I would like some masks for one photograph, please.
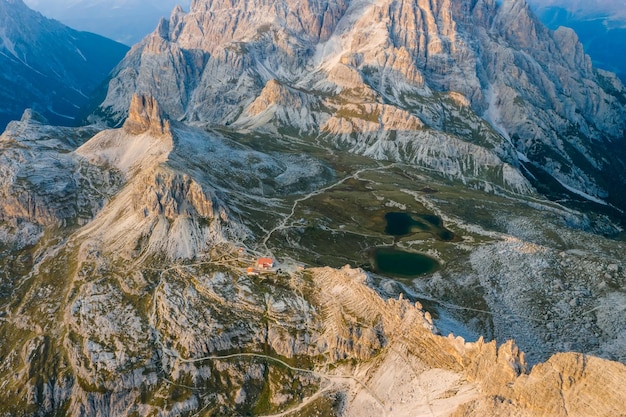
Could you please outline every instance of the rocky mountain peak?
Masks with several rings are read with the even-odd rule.
[[[4,6],[17,7],[27,9],[27,7],[23,1],[21,0],[2,0],[4,1],[0,1],[0,7]]]
[[[276,104],[283,105],[290,105],[295,106],[302,105],[302,101],[298,100],[291,100],[295,97],[286,87],[282,85],[275,79],[271,79],[267,83],[255,101],[249,106],[248,111],[252,114],[257,114],[269,107]]]
[[[147,132],[156,135],[161,135],[169,133],[170,127],[169,121],[161,110],[157,101],[154,97],[136,94],[133,95],[129,109],[129,115],[123,127],[126,132],[136,135]]]
[[[194,45],[210,52],[214,52],[218,48],[228,42],[242,38],[251,38],[266,31],[273,26],[281,26],[288,31],[293,31],[315,42],[328,39],[332,34],[336,26],[348,8],[349,2],[345,0],[298,1],[290,0],[278,2],[267,0],[252,1],[248,0],[197,0],[192,2],[189,14],[196,23],[193,28],[188,27],[187,31],[192,30],[197,36],[192,37],[187,33],[182,32],[178,40],[188,47]]]
[[[542,46],[545,42],[550,37],[548,29],[544,26],[541,23],[531,10],[525,0],[504,0],[498,8],[495,18],[494,25],[495,32],[501,35],[514,46],[518,48],[529,49],[534,49]]]
[[[20,120],[21,122],[25,122],[34,121],[43,124],[47,124],[49,123],[47,119],[42,115],[36,111],[32,109],[26,109],[23,114]]]
[[[493,137],[484,130],[483,141],[506,163],[519,168],[521,158],[568,187],[603,200],[620,192],[603,179],[616,163],[604,164],[602,154],[608,142],[622,140],[626,123],[622,88],[612,88],[610,78],[594,70],[577,37],[569,30],[548,31],[523,0],[410,1],[406,0],[272,2],[265,0],[195,0],[188,14],[178,9],[125,58],[113,75],[112,87],[99,111],[112,116],[116,123],[123,119],[134,91],[153,95],[172,118],[205,124],[272,129],[278,124],[305,132],[331,134],[336,143],[348,141],[356,152],[373,152],[381,158],[403,155],[378,123],[392,114],[413,122],[385,124],[392,130],[435,137],[442,129],[457,139],[474,144],[476,124],[490,124]],[[458,97],[471,118],[463,117],[465,128],[443,118],[460,110],[449,98]],[[349,138],[355,131],[376,133],[376,138]],[[407,138],[412,146],[421,147],[426,142]],[[376,103],[388,105],[384,111]]]
[[[162,38],[165,40],[169,40],[169,29],[170,25],[168,20],[164,18],[162,18],[159,22],[159,23],[155,32]]]
[[[585,53],[583,46],[580,42],[576,33],[573,29],[565,27],[560,27],[554,31],[554,37],[561,52],[572,68],[578,68],[586,74],[588,75],[593,73],[591,58],[587,55]]]

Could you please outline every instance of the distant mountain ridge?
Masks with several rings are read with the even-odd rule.
[[[86,104],[90,95],[103,81],[109,72],[128,50],[126,46],[97,35],[73,30],[30,9],[20,0],[0,0],[0,65],[2,69],[0,76],[0,127],[4,128],[8,121],[20,118],[25,108],[33,107],[53,123],[63,125],[73,125],[81,107]]]
[[[544,23],[551,29],[555,29],[561,26],[569,27],[575,30],[588,53],[597,67],[614,72],[619,76],[623,83],[626,83],[626,54],[617,52],[626,50],[626,10],[622,1],[565,2],[561,0],[556,0],[547,2],[531,0],[531,4]]]
[[[131,46],[138,42],[155,28],[160,18],[167,15],[175,5],[179,4],[186,8],[189,6],[190,0],[162,0],[157,2],[144,0],[117,0],[113,1],[91,0],[26,0],[27,5],[49,17],[54,18],[75,29],[93,32]]]
[[[554,8],[561,8],[580,19],[587,18],[597,18],[601,17],[609,21],[626,23],[626,11],[622,0],[528,0],[528,3],[535,9],[540,10]]]

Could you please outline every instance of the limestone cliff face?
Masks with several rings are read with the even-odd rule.
[[[555,355],[546,362],[530,369],[522,352],[511,341],[500,345],[482,342],[467,343],[460,338],[434,336],[430,315],[421,310],[421,305],[413,305],[402,299],[377,303],[359,283],[364,283],[365,277],[356,271],[345,268],[339,271],[319,270],[314,272],[315,280],[322,290],[319,295],[324,307],[326,326],[339,326],[328,329],[340,339],[343,330],[352,325],[358,327],[368,323],[376,336],[373,350],[380,342],[381,350],[378,359],[357,375],[367,381],[373,389],[369,394],[387,406],[391,415],[402,416],[449,408],[446,414],[457,417],[486,415],[515,416],[619,415],[624,412],[623,397],[619,382],[626,374],[626,366],[585,355],[571,353]],[[376,408],[364,398],[364,388],[350,394],[346,411],[348,415],[380,416],[380,403]],[[398,368],[411,368],[411,376],[396,379],[390,377]],[[368,337],[367,330],[353,330],[349,333]],[[372,346],[364,340],[360,340],[358,346]]]
[[[0,240],[11,245],[23,246],[32,244],[38,240],[44,227],[63,227],[83,224],[92,218],[118,188],[122,178],[114,172],[109,172],[73,157],[71,151],[96,132],[93,128],[72,129],[48,126],[44,117],[31,110],[26,110],[20,122],[11,122],[0,138]]]
[[[128,133],[136,135],[147,132],[156,135],[161,135],[169,133],[169,121],[164,118],[158,103],[154,98],[145,96],[133,95],[131,102],[128,117],[125,122],[123,127]]]
[[[287,1],[275,2],[267,0],[256,1],[246,0],[194,0],[191,5],[189,16],[197,22],[191,33],[184,27],[186,23],[177,12],[173,32],[185,48],[200,48],[214,54],[216,49],[228,43],[258,34],[260,29],[271,29],[278,22],[285,30],[301,33],[307,38],[315,42],[328,39],[345,12],[349,4],[349,0],[334,1],[324,0],[317,2],[308,2]],[[193,33],[202,35],[192,37]]]
[[[513,345],[504,345],[498,349],[493,345],[471,346],[473,361],[469,375],[470,380],[479,383],[484,397],[480,400],[475,400],[461,406],[451,416],[508,415],[539,416],[544,415],[557,416],[580,415],[611,415],[623,413],[623,405],[619,404],[622,394],[617,392],[615,385],[623,376],[624,369],[622,365],[609,363],[600,359],[579,354],[560,354],[553,357],[546,363],[535,366],[530,372],[520,366],[518,353]],[[601,398],[590,393],[596,390],[602,391]]]
[[[594,70],[573,32],[563,28],[552,33],[539,22],[523,0],[491,1],[416,1],[395,0],[328,2],[227,2],[194,0],[188,14],[179,8],[133,51],[116,70],[101,111],[117,120],[124,118],[133,92],[153,95],[173,119],[231,126],[248,130],[273,130],[278,125],[312,135],[321,134],[334,138],[327,143],[344,147],[348,131],[355,142],[355,153],[373,136],[384,142],[390,136],[371,132],[392,131],[443,132],[472,143],[478,135],[487,141],[502,161],[524,172],[532,183],[546,173],[554,184],[547,187],[557,194],[570,191],[622,205],[620,194],[610,177],[625,181],[620,170],[625,158],[619,151],[626,119],[624,88],[614,76]],[[267,107],[270,90],[279,84],[283,90],[283,102],[296,95],[300,98],[281,110],[259,116],[263,106]],[[336,117],[337,102],[350,113],[360,113],[356,118]],[[371,107],[385,103],[382,119],[372,120]],[[455,93],[467,106],[447,100]],[[461,112],[464,120],[450,117]]]

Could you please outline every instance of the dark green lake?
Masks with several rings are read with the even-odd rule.
[[[406,235],[410,233],[415,222],[409,214],[405,213],[393,212],[385,214],[385,218],[387,225],[385,229],[385,233],[390,235],[397,236],[401,236]]]
[[[412,233],[421,232],[429,233],[440,240],[445,241],[450,241],[454,239],[455,235],[443,226],[443,222],[441,218],[435,215],[428,214],[414,215],[402,212],[390,212],[385,214],[386,226],[385,233],[394,236],[406,236]]]
[[[391,247],[380,247],[372,250],[371,254],[373,267],[375,272],[405,278],[414,278],[424,274],[431,273],[438,269],[439,265],[438,261],[428,256],[417,253],[404,251]]]

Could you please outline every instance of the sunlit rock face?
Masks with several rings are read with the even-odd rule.
[[[123,126],[125,131],[132,134],[137,135],[148,131],[153,134],[158,135],[169,133],[169,123],[164,117],[160,109],[158,102],[152,97],[140,96],[136,95],[132,98],[128,116]]]

